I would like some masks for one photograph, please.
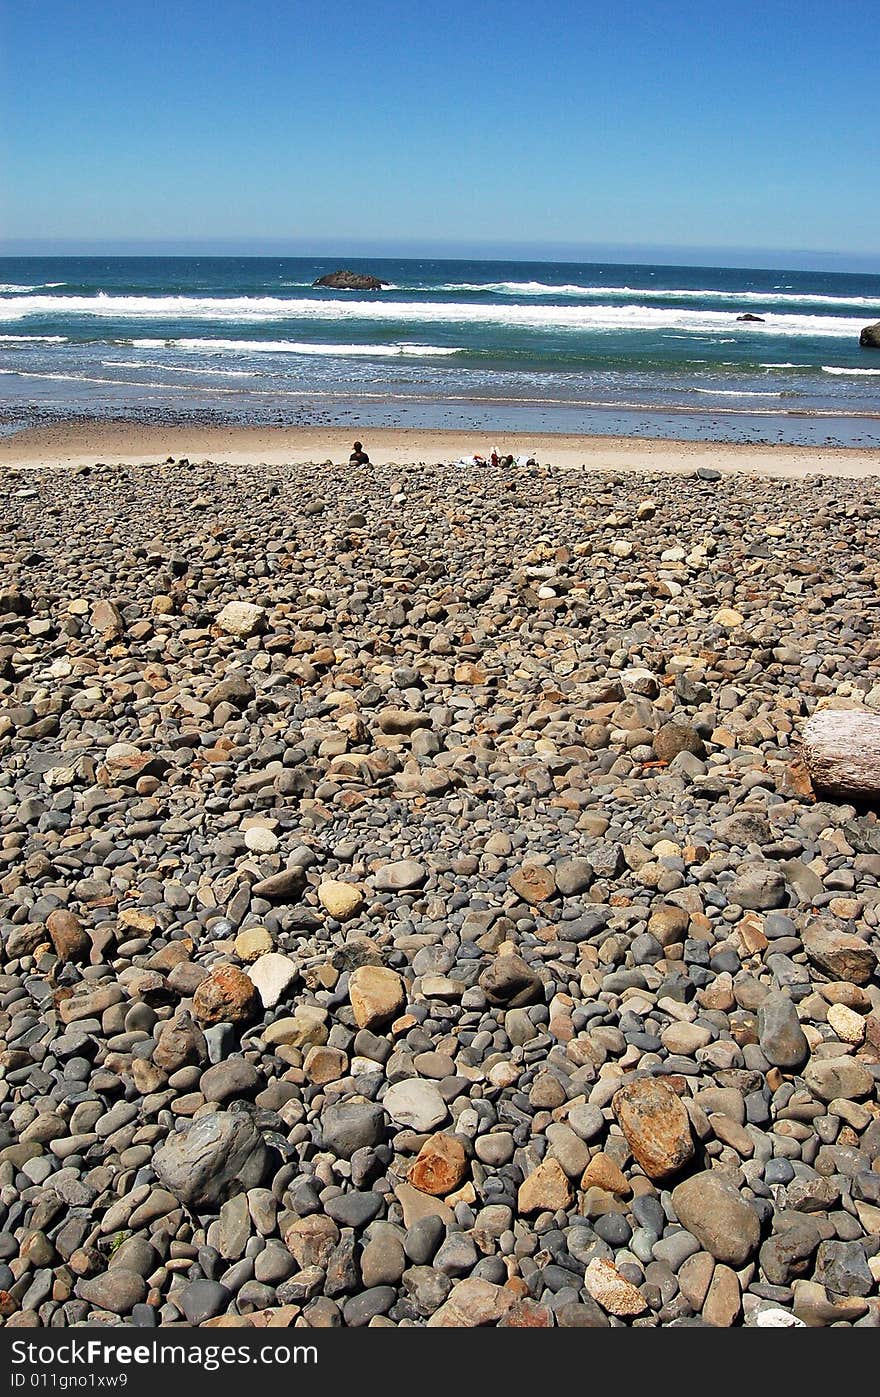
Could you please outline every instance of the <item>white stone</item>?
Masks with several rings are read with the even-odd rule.
[[[294,962],[287,957],[276,952],[269,952],[258,959],[246,972],[256,987],[265,1008],[271,1008],[277,1005],[285,991],[297,977],[298,971]]]
[[[216,625],[226,633],[239,638],[246,638],[254,635],[262,629],[266,614],[265,608],[251,603],[240,601],[234,601],[227,604],[216,617]]]
[[[243,838],[248,851],[264,854],[274,853],[278,846],[278,839],[272,831],[264,827],[254,826],[246,830]]]
[[[429,1082],[416,1079],[406,1079],[391,1086],[381,1100],[381,1104],[395,1124],[408,1126],[420,1132],[431,1130],[446,1120],[448,1113],[447,1107],[436,1086]]]

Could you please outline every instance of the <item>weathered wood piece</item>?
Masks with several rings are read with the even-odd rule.
[[[806,724],[803,733],[803,757],[813,784],[817,789],[837,795],[880,799],[880,714],[867,711],[826,709],[815,714]]]

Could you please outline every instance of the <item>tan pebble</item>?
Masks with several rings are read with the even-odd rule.
[[[238,958],[247,963],[251,963],[272,950],[273,942],[270,934],[264,927],[250,927],[238,933],[233,942],[234,951]]]
[[[609,1313],[619,1317],[629,1317],[639,1315],[645,1311],[647,1304],[641,1292],[627,1280],[621,1274],[611,1261],[597,1258],[590,1262],[585,1272],[584,1285],[587,1291],[598,1304]]]
[[[842,1004],[832,1004],[828,1009],[827,1020],[841,1041],[856,1045],[862,1044],[865,1036],[865,1020],[858,1013]]]
[[[330,915],[340,921],[344,921],[356,914],[363,905],[364,895],[358,887],[333,879],[327,879],[318,887],[318,897],[321,904]]]

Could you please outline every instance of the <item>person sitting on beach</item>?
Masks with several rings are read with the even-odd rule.
[[[364,450],[361,441],[355,441],[352,452],[349,459],[349,465],[363,466],[370,463],[368,454]]]
[[[493,448],[490,459],[490,463],[492,467],[498,467],[500,463],[499,457],[497,449]]]

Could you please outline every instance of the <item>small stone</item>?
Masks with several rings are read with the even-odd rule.
[[[422,1192],[436,1196],[444,1196],[458,1188],[467,1176],[467,1160],[464,1148],[459,1140],[447,1134],[439,1133],[431,1136],[422,1147],[415,1161],[408,1171],[407,1177],[411,1185]]]
[[[252,888],[253,897],[262,898],[274,903],[288,903],[298,901],[305,887],[306,881],[306,871],[300,864],[293,865],[254,884]]]
[[[860,987],[867,984],[877,969],[877,956],[871,947],[859,937],[845,933],[817,921],[804,930],[802,938],[804,948],[811,963],[834,980],[850,982]]]
[[[139,1273],[115,1266],[103,1274],[90,1279],[77,1281],[76,1294],[96,1308],[120,1315],[129,1314],[135,1305],[143,1302],[147,1295],[147,1283]]]
[[[193,996],[194,1015],[205,1024],[230,1023],[251,1023],[258,1017],[260,1012],[260,1002],[257,988],[247,974],[233,965],[222,965],[211,972],[198,986]]]
[[[724,1265],[719,1264],[715,1268],[702,1311],[703,1318],[714,1327],[728,1328],[734,1325],[740,1314],[741,1308],[741,1295],[739,1282],[735,1271]]]
[[[262,1185],[267,1159],[266,1147],[249,1115],[242,1113],[211,1112],[200,1117],[182,1130],[170,1135],[154,1155],[153,1167],[158,1179],[184,1205],[198,1212],[216,1210],[230,1195]]]
[[[157,1036],[156,1045],[153,1051],[153,1064],[170,1075],[186,1066],[194,1066],[207,1061],[208,1049],[204,1035],[188,1012],[181,1010],[171,1019],[166,1021]]]
[[[479,1327],[497,1324],[515,1302],[516,1296],[512,1291],[477,1277],[468,1277],[455,1284],[446,1302],[427,1319],[427,1327]]]
[[[736,629],[742,625],[744,621],[744,617],[742,613],[733,608],[721,608],[714,616],[714,623],[726,629],[731,630]]]
[[[588,890],[594,880],[594,873],[592,865],[585,858],[572,858],[555,865],[555,880],[557,889],[562,896],[569,897],[575,896]]]
[[[601,1151],[592,1156],[584,1171],[580,1182],[583,1190],[598,1189],[621,1196],[628,1196],[632,1191],[630,1183],[620,1168],[609,1154]]]
[[[587,1266],[584,1277],[584,1286],[591,1297],[607,1312],[621,1318],[635,1317],[641,1314],[648,1308],[646,1300],[638,1288],[625,1278],[612,1262],[604,1258],[594,1258]]]
[[[843,1004],[832,1004],[827,1011],[827,1020],[839,1039],[844,1042],[857,1046],[864,1041],[866,1029],[865,1018]]]
[[[65,909],[57,908],[50,913],[46,921],[46,927],[56,954],[61,962],[88,962],[92,943],[79,918],[71,912]]]
[[[266,612],[264,607],[242,601],[231,601],[216,615],[216,624],[219,629],[227,634],[239,639],[247,639],[259,633],[265,628]]]
[[[573,1201],[573,1194],[570,1182],[558,1160],[552,1157],[543,1161],[525,1179],[518,1190],[517,1203],[519,1214],[526,1214],[545,1211],[555,1211],[569,1208]]]
[[[479,977],[479,983],[490,1003],[515,1009],[536,1002],[543,998],[543,984],[540,978],[518,954],[499,955]]]
[[[875,1286],[864,1248],[859,1242],[828,1240],[821,1243],[816,1254],[814,1279],[825,1286],[833,1295],[864,1297],[869,1295]]]
[[[395,971],[382,966],[362,965],[352,972],[349,979],[349,996],[356,1023],[360,1029],[375,1030],[386,1025],[403,1011],[406,1001],[404,982]]]
[[[244,842],[247,849],[252,852],[260,854],[271,854],[277,849],[279,840],[273,831],[263,826],[251,826],[244,832]]]
[[[354,885],[331,879],[327,879],[320,884],[318,890],[318,897],[321,904],[328,913],[338,921],[343,922],[348,920],[359,912],[364,902],[364,896],[361,890]]]
[[[309,1049],[303,1063],[303,1071],[311,1083],[322,1085],[338,1080],[346,1074],[349,1065],[347,1055],[339,1049],[327,1046],[315,1045]]]
[[[230,1291],[219,1282],[204,1279],[189,1282],[182,1292],[180,1302],[187,1319],[191,1325],[196,1326],[224,1311],[231,1297]]]
[[[803,1080],[813,1095],[826,1102],[839,1098],[854,1100],[869,1096],[873,1090],[874,1080],[867,1066],[854,1058],[840,1057],[826,1060],[812,1059],[803,1072]]]
[[[785,878],[779,870],[773,867],[764,865],[751,865],[742,869],[727,886],[725,890],[728,901],[750,910],[768,910],[782,907],[787,901],[787,891]]]
[[[781,992],[771,992],[762,1002],[758,1010],[758,1032],[760,1046],[769,1062],[787,1070],[793,1070],[801,1066],[809,1055],[809,1045],[800,1023],[795,1005],[787,995]]]
[[[274,1008],[298,977],[297,965],[289,958],[279,953],[271,952],[262,956],[251,965],[247,974],[258,992],[264,1008]]]
[[[707,1170],[692,1176],[678,1185],[672,1192],[672,1203],[679,1221],[716,1260],[735,1266],[742,1266],[758,1247],[760,1236],[759,1216],[741,1196],[733,1183],[718,1170]]]
[[[325,1147],[341,1158],[349,1159],[358,1149],[373,1148],[383,1140],[385,1128],[385,1116],[382,1107],[372,1102],[345,1101],[325,1108],[321,1117],[321,1131]]]
[[[421,887],[427,879],[427,871],[423,864],[410,859],[384,864],[375,874],[374,885],[378,891],[406,891]]]
[[[236,937],[233,944],[235,953],[238,958],[246,963],[251,963],[272,951],[273,947],[272,937],[264,927],[250,927],[240,932]]]
[[[687,752],[697,756],[702,756],[705,750],[703,741],[696,729],[690,724],[676,721],[664,724],[653,736],[652,745],[658,760],[669,763],[682,752]]]
[[[544,865],[528,862],[510,876],[510,886],[517,895],[531,905],[536,905],[553,897],[556,891],[556,881],[552,870]]]
[[[446,1120],[448,1113],[446,1104],[434,1083],[417,1079],[408,1079],[396,1083],[389,1087],[382,1099],[382,1105],[395,1124],[409,1126],[419,1132],[429,1131]]]
[[[640,1166],[651,1180],[665,1179],[679,1170],[693,1157],[694,1149],[689,1118],[681,1100],[673,1089],[661,1078],[637,1078],[620,1089],[612,1099],[612,1107],[628,1144]]]
[[[260,1076],[256,1068],[252,1063],[241,1057],[233,1057],[210,1067],[203,1073],[199,1082],[199,1090],[207,1102],[222,1103],[231,1099],[253,1097],[260,1083]]]

